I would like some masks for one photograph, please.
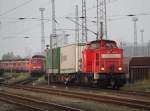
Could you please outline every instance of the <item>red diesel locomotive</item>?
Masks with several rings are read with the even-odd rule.
[[[115,41],[107,40],[96,40],[98,41],[93,41],[87,44],[86,47],[83,52],[83,66],[82,68],[84,73],[87,74],[93,75],[93,77],[97,84],[98,85],[104,88],[109,87],[118,88],[124,85],[126,81],[125,74],[125,70],[123,62],[123,49],[117,47],[117,45]]]

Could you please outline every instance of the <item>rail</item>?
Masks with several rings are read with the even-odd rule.
[[[14,104],[22,106],[36,111],[50,111],[54,109],[60,110],[63,111],[61,110],[68,111],[84,111],[84,110],[71,107],[67,106],[54,103],[47,102],[39,100],[26,97],[17,95],[16,94],[4,91],[2,92],[0,92],[0,100],[3,101]]]
[[[110,104],[121,105],[126,106],[134,108],[149,110],[150,110],[150,101],[143,100],[139,99],[133,99],[125,97],[120,97],[108,95],[99,95],[87,93],[83,93],[79,92],[71,91],[56,89],[48,88],[35,87],[27,86],[9,86],[7,87],[13,88],[22,89],[35,92],[44,93],[50,94],[63,96],[75,98],[79,98],[84,100],[88,100],[97,102],[112,103]]]

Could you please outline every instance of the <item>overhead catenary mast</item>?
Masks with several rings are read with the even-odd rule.
[[[45,40],[44,27],[44,16],[43,11],[44,13],[45,8],[39,8],[39,9],[41,13],[41,53],[44,53],[45,45]]]
[[[104,38],[107,39],[107,16],[105,15],[107,15],[106,11],[107,13],[106,0],[97,0],[97,38],[95,39],[100,39],[100,36],[102,38],[106,37]]]
[[[141,55],[145,56],[144,51],[145,53],[144,49],[145,51],[144,46],[144,29],[142,29],[140,30],[141,34],[141,48],[142,46],[141,51]]]
[[[55,0],[51,0],[52,6],[52,33],[50,39],[50,47],[53,48],[51,47],[57,47],[57,38],[58,40],[56,33],[56,23],[55,10]],[[53,45],[54,45],[55,46],[53,46]]]
[[[138,49],[137,44],[138,46],[137,39],[137,24],[138,18],[137,17],[133,17],[133,19],[132,19],[134,23],[134,45],[133,52],[133,56],[138,56]]]
[[[86,0],[82,0],[82,40],[83,44],[85,42],[87,42],[87,21],[86,8]]]

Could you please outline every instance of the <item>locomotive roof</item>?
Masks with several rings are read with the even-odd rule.
[[[133,57],[130,62],[130,66],[149,66],[150,68],[150,57]]]
[[[88,44],[102,42],[100,41],[107,43],[115,43],[116,45],[116,42],[112,40],[98,40],[90,42]]]
[[[45,56],[41,55],[36,55],[32,56],[32,58],[45,58]]]
[[[116,43],[115,41],[111,40],[96,40],[89,43],[95,43],[103,41],[104,42],[109,43],[113,43],[111,42]]]

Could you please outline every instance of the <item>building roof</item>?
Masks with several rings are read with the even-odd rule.
[[[150,66],[150,57],[133,57],[130,62],[130,66]]]

